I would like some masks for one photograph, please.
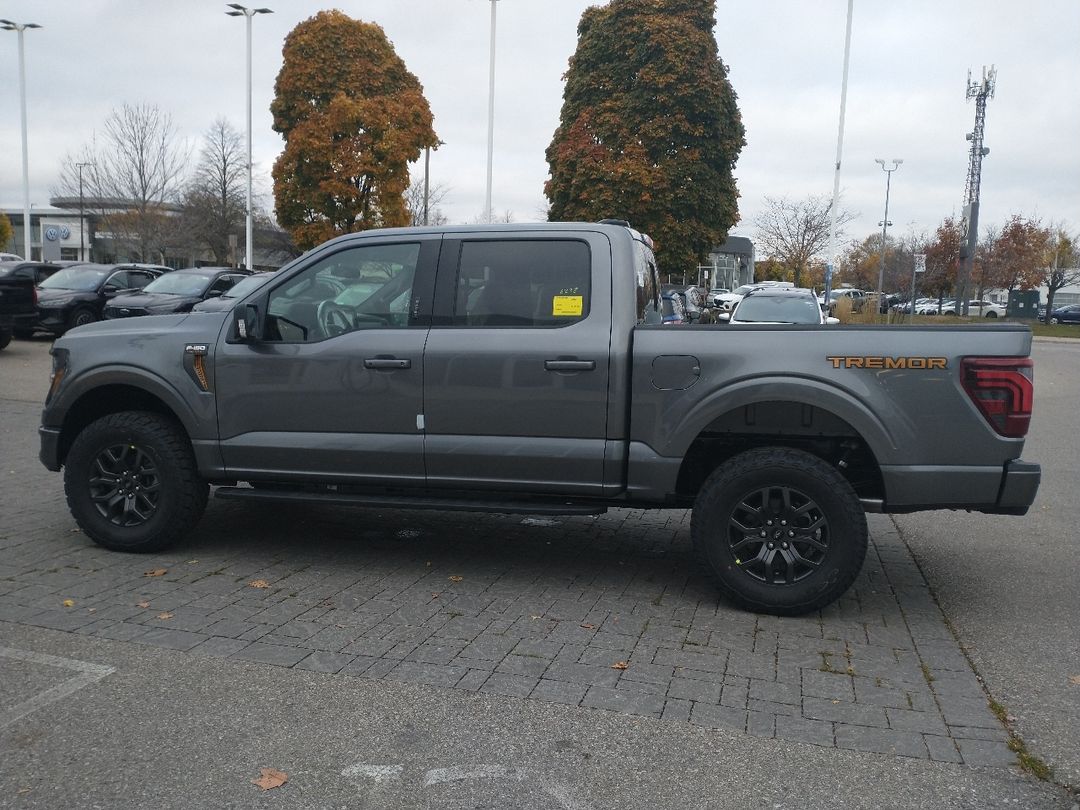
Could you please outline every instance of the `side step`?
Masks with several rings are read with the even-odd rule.
[[[479,512],[509,514],[558,515],[599,515],[607,512],[607,507],[574,503],[562,503],[555,501],[490,501],[477,499],[370,495],[343,493],[326,493],[226,486],[214,490],[214,498],[245,500],[312,503],[369,507]]]

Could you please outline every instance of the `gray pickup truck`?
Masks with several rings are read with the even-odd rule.
[[[648,238],[621,224],[551,224],[374,230],[331,240],[282,269],[222,311],[124,319],[77,328],[54,343],[52,378],[40,429],[42,462],[63,475],[70,509],[86,534],[108,549],[149,552],[169,546],[195,527],[214,485],[214,497],[535,514],[591,514],[613,507],[693,508],[691,540],[727,598],[751,610],[793,615],[820,608],[847,590],[861,568],[867,545],[866,510],[897,512],[944,508],[1023,515],[1035,497],[1041,470],[1020,460],[1032,408],[1031,334],[1025,326],[1006,324],[931,328],[803,326],[666,326],[661,323],[658,273]]]

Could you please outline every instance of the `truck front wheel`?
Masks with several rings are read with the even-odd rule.
[[[695,551],[729,600],[748,610],[779,615],[800,615],[829,605],[849,588],[863,565],[868,539],[865,515],[853,488],[833,467],[815,456],[799,450],[775,447],[751,450],[738,455],[721,465],[703,484],[693,507],[691,534]]]
[[[189,531],[200,519],[208,500],[208,484],[199,477],[190,443],[179,426],[172,420],[155,413],[131,411],[107,415],[90,424],[78,434],[66,458],[64,477],[65,490],[70,510],[83,531],[98,544],[113,550],[136,552],[152,552],[167,548]]]

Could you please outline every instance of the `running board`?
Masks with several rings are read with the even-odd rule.
[[[551,502],[515,501],[489,501],[474,499],[368,495],[343,493],[325,493],[225,486],[214,490],[215,498],[243,500],[289,502],[299,502],[368,507],[480,512],[510,514],[556,515],[599,515],[607,512],[606,506]]]

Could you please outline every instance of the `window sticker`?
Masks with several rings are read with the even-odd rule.
[[[552,301],[552,317],[580,317],[583,312],[583,296],[579,295],[554,295]]]

